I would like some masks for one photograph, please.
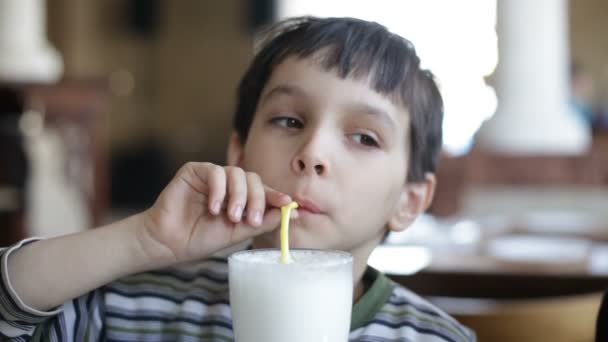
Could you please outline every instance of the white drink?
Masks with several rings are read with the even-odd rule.
[[[347,342],[350,326],[353,284],[352,271],[352,256],[346,252],[319,250],[291,250],[292,262],[288,264],[281,264],[279,250],[268,249],[244,251],[230,255],[229,262],[230,301],[232,310],[234,335],[237,342]]]

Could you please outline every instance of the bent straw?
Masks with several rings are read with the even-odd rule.
[[[289,224],[290,214],[291,210],[298,207],[298,205],[296,202],[292,202],[287,205],[281,207],[281,215],[280,238],[281,258],[281,262],[284,264],[290,263],[291,259],[289,249]]]

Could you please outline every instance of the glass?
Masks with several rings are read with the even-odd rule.
[[[229,258],[229,271],[230,299],[233,317],[233,328],[236,342],[348,342],[353,296],[352,256],[348,253],[339,251],[300,249],[291,250],[292,263],[284,264],[280,263],[280,250],[276,249],[245,250],[232,254]]]

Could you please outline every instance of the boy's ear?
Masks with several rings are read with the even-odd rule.
[[[237,133],[232,131],[229,142],[227,152],[227,161],[229,166],[241,166],[243,161],[244,153],[244,148]]]
[[[388,228],[392,231],[396,232],[405,230],[413,221],[429,207],[433,198],[436,185],[436,179],[435,175],[431,173],[427,173],[423,181],[406,184],[403,189],[394,212],[388,223]]]

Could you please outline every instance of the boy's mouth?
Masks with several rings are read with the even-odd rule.
[[[323,214],[323,212],[316,204],[311,201],[296,196],[295,195],[294,200],[299,204],[298,211],[302,211],[309,212],[313,214]]]

